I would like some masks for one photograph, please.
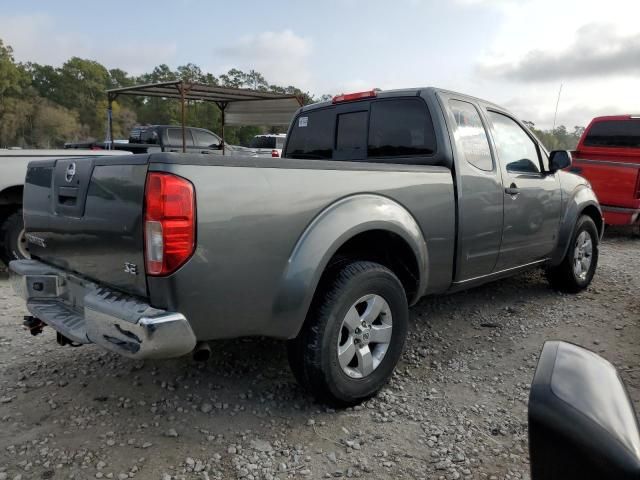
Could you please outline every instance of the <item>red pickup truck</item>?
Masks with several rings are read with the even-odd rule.
[[[606,116],[594,118],[584,132],[573,154],[573,163],[569,170],[581,175],[590,181],[602,207],[606,225],[640,225],[640,115],[621,115],[619,116]]]

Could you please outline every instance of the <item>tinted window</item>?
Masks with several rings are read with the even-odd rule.
[[[540,172],[540,164],[537,147],[534,142],[522,128],[512,119],[504,115],[494,112],[488,112],[490,118],[492,123],[494,136],[498,157],[508,171],[527,173],[536,173]]]
[[[593,124],[587,133],[584,143],[585,146],[617,147],[636,148],[640,148],[640,120],[614,120],[610,121],[601,121]]]
[[[195,138],[195,145],[199,147],[205,147],[220,146],[220,139],[216,136],[210,132],[205,131],[201,130],[193,130],[192,132]]]
[[[368,157],[381,157],[431,155],[436,151],[435,135],[431,118],[424,101],[413,98],[386,100],[371,103],[370,110],[370,122],[368,142]]]
[[[450,100],[449,105],[455,120],[456,126],[455,139],[458,149],[462,154],[467,162],[479,169],[489,171],[493,170],[493,163],[487,135],[479,114],[475,107],[471,103],[455,100]]]
[[[367,127],[367,111],[361,112],[355,112],[338,115],[337,120],[336,153],[338,157],[342,158],[357,159],[365,159],[365,150]]]
[[[286,157],[290,158],[307,159],[331,159],[333,150],[334,129],[335,117],[334,109],[329,108],[301,113],[294,121],[287,146]]]
[[[284,145],[285,138],[283,137],[276,137],[276,148],[278,149],[282,149]]]
[[[156,130],[154,129],[146,129],[148,130],[141,131],[139,138],[140,143],[153,144],[159,144],[158,134]]]
[[[258,148],[271,149],[275,148],[276,142],[276,137],[258,136],[252,139],[250,143],[250,148]]]
[[[168,140],[168,144],[174,146],[182,146],[182,129],[176,128],[169,128],[167,131]],[[188,128],[185,132],[185,136],[186,146],[193,147],[193,140],[191,132]]]

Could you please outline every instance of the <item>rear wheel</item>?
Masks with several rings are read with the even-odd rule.
[[[560,265],[547,269],[547,276],[552,286],[561,291],[569,293],[576,293],[586,288],[592,281],[598,263],[598,243],[599,239],[597,227],[594,222],[589,216],[583,215],[579,219],[574,230],[571,242],[565,257]]]
[[[21,209],[8,216],[0,228],[0,237],[2,241],[0,248],[0,259],[7,265],[11,260],[29,258],[29,252],[25,235],[22,212]]]
[[[341,266],[333,277],[318,294],[298,337],[288,342],[289,360],[296,379],[319,400],[337,406],[347,406],[356,404],[373,395],[387,382],[401,355],[407,333],[408,323],[408,306],[403,286],[393,272],[378,263],[358,261]]]

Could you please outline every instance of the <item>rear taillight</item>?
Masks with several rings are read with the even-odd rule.
[[[640,170],[639,168],[636,181],[635,192],[635,197],[636,199],[640,199]]]
[[[147,176],[145,191],[144,236],[146,274],[156,276],[163,276],[172,273],[187,261],[193,253],[195,246],[195,199],[193,185],[185,179],[172,174],[157,172],[150,172]]]
[[[274,158],[280,157],[279,151],[277,149],[273,149],[271,153],[271,157],[275,157]]]

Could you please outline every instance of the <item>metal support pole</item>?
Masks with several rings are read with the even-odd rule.
[[[108,108],[107,112],[108,118],[108,124],[109,134],[108,139],[109,141],[108,150],[113,150],[113,144],[114,140],[113,135],[113,117],[112,119],[113,111],[113,103],[114,97],[109,94],[108,97]]]
[[[181,115],[182,137],[182,152],[186,154],[186,139],[185,116],[185,92],[184,87],[181,83],[179,87],[181,99]]]
[[[221,113],[221,121],[222,125],[221,126],[222,148],[222,154],[225,155],[226,146],[225,145],[225,111],[227,104],[225,101],[223,104],[222,102]]]

